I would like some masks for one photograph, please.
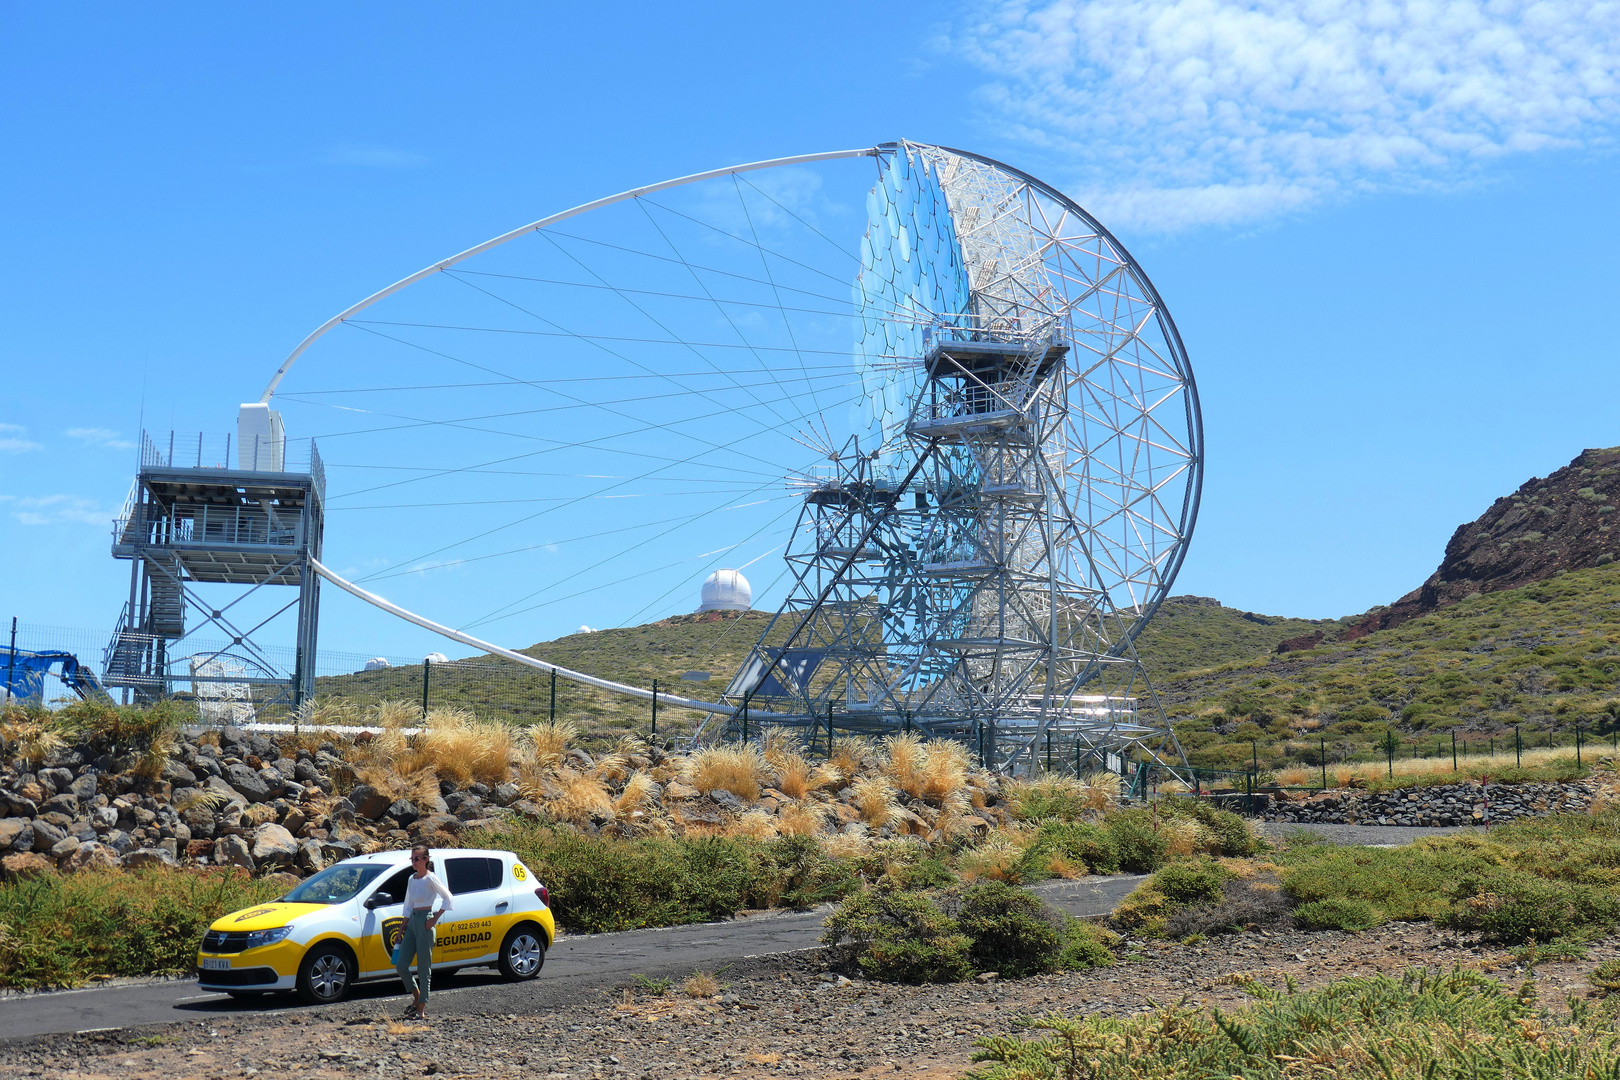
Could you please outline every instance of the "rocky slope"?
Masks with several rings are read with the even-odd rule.
[[[1616,509],[1620,504],[1620,448],[1587,449],[1566,466],[1544,478],[1532,478],[1512,494],[1498,499],[1475,521],[1459,526],[1447,545],[1440,567],[1420,586],[1385,609],[1375,609],[1349,627],[1342,636],[1349,641],[1397,625],[1475,595],[1516,588],[1547,579],[1560,572],[1608,565],[1620,552],[1620,538],[1613,533]]]

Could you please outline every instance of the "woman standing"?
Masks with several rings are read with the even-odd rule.
[[[419,1019],[425,1019],[430,989],[434,928],[445,912],[452,909],[451,893],[434,872],[427,845],[416,845],[411,851],[411,862],[414,873],[407,881],[403,906],[406,922],[395,955],[396,969],[405,988],[413,993],[413,1004],[410,1011]],[[409,969],[413,956],[416,962],[416,978],[414,983]],[[442,906],[436,911],[431,911],[436,897],[442,899]]]

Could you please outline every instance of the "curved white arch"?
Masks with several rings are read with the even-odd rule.
[[[596,677],[542,661],[479,639],[442,625],[407,610],[342,578],[316,560],[310,559],[311,568],[321,577],[352,595],[404,620],[463,644],[587,685],[644,700],[653,700],[655,692]],[[658,692],[656,696],[658,703],[731,716],[739,710],[732,706]]]
[[[637,197],[716,177],[782,166],[865,156],[876,156],[883,151],[880,147],[865,148],[783,157],[707,171],[632,189],[610,196],[588,202],[512,230],[429,266],[363,299],[325,322],[303,340],[281,364],[263,392],[260,401],[266,404],[270,402],[280,382],[303,352],[331,329],[379,301],[416,282],[511,240],[592,210]]]

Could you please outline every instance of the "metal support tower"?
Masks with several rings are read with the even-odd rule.
[[[113,527],[113,557],[131,560],[130,593],[104,657],[104,683],[144,704],[172,694],[174,681],[190,681],[199,700],[249,687],[256,708],[277,702],[294,708],[313,693],[320,582],[309,563],[321,557],[325,474],[314,440],[290,440],[279,436],[238,438],[233,459],[232,437],[169,434],[162,442],[143,432],[139,471],[125,508]],[[296,609],[296,639],[293,665],[277,664],[252,635],[289,609]],[[289,587],[298,591],[270,616],[248,627],[236,606],[265,586]],[[218,607],[197,594],[199,582],[243,586],[236,598]],[[193,636],[226,638],[226,646],[186,655],[182,644]],[[184,658],[188,671],[171,670]]]
[[[1191,372],[1169,316],[1139,267],[1094,219],[1060,193],[1001,164],[942,148],[900,143],[881,160],[853,294],[861,318],[855,357],[865,391],[866,429],[829,454],[831,472],[805,478],[805,503],[786,558],[796,579],[784,604],[728,688],[725,701],[750,705],[756,722],[885,732],[919,730],[968,740],[986,766],[1010,772],[1125,770],[1132,761],[1183,772],[1186,761],[1138,661],[1133,642],[1175,579],[1196,512],[1203,442]]]
[[[787,561],[795,576],[794,589],[727,691],[727,701],[748,699],[760,723],[881,733],[912,730],[967,740],[986,765],[1010,772],[1124,770],[1130,758],[1178,771],[1185,761],[1136,657],[1128,628],[1089,567],[1079,523],[1043,449],[1061,439],[1066,404],[1059,372],[1069,348],[1050,331],[1032,340],[982,334],[968,341],[950,332],[923,357],[925,381],[905,428],[916,452],[904,476],[888,475],[853,443],[835,458],[831,474],[810,480]]]

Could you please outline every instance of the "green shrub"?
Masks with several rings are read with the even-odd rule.
[[[1013,782],[1006,785],[1010,811],[1015,819],[1023,821],[1076,820],[1088,813],[1087,795],[1083,787],[1074,781],[1064,778],[1047,778],[1026,782]]]
[[[1112,812],[1105,818],[1103,827],[1112,841],[1118,856],[1120,870],[1130,873],[1153,873],[1164,864],[1167,841],[1154,829],[1150,812],[1142,809],[1125,809]]]
[[[1120,871],[1120,856],[1113,837],[1106,829],[1090,823],[1049,821],[1042,825],[1032,846],[1061,855],[1072,862],[1082,863],[1094,874],[1114,874]]]
[[[1380,925],[1385,921],[1381,912],[1364,901],[1353,899],[1336,897],[1311,902],[1297,906],[1293,911],[1293,917],[1300,927],[1309,930],[1361,931]]]
[[[1175,864],[1159,870],[1152,879],[1153,885],[1166,900],[1171,911],[1181,908],[1219,903],[1223,898],[1223,884],[1234,876],[1228,871],[1213,862],[1204,861]]]
[[[945,861],[937,857],[931,856],[920,860],[901,869],[896,876],[897,882],[907,888],[920,889],[944,887],[958,882],[957,875]]]
[[[1097,1078],[1335,1077],[1339,1080],[1386,1080],[1390,1078],[1609,1077],[1620,1075],[1620,1050],[1609,1013],[1576,1000],[1567,1020],[1540,1007],[1533,996],[1518,994],[1480,972],[1457,970],[1439,976],[1416,970],[1399,977],[1377,976],[1343,979],[1309,992],[1281,992],[1255,987],[1258,1003],[1231,1015],[1185,1002],[1122,1018],[1095,1015],[1073,1020],[1054,1013],[1029,1023],[1035,1038],[999,1035],[979,1039],[972,1080],[1074,1080]]]
[[[970,940],[928,894],[906,891],[891,884],[878,884],[847,897],[827,920],[823,943],[842,952],[845,963],[853,962],[867,978],[906,983],[934,983],[959,981],[971,974]]]
[[[1210,854],[1226,857],[1246,857],[1255,853],[1259,844],[1247,821],[1237,814],[1219,809],[1204,800],[1180,796],[1172,796],[1161,801],[1161,810],[1171,816],[1188,817],[1198,822],[1216,842]]]
[[[1480,932],[1487,940],[1512,944],[1550,941],[1576,932],[1607,931],[1620,915],[1620,903],[1614,896],[1583,885],[1542,879],[1514,871],[1497,871],[1462,878],[1455,887],[1456,908],[1440,921],[1455,928]]]
[[[0,885],[0,986],[15,988],[75,985],[94,975],[134,976],[191,970],[206,927],[223,915],[273,898],[283,892],[282,886],[236,872],[154,869],[61,876],[53,873]]]
[[[956,895],[955,916],[959,930],[970,939],[969,957],[975,967],[1013,977],[1049,972],[1056,966],[1063,943],[1061,913],[1051,912],[1039,898],[1026,890],[995,881],[983,881],[966,886]]]
[[[1588,982],[1606,998],[1620,991],[1620,958],[1612,958],[1597,965],[1587,976]]]
[[[564,928],[585,933],[677,925],[728,918],[745,909],[779,906],[805,907],[839,898],[855,888],[858,881],[850,865],[830,857],[809,837],[783,837],[765,841],[720,837],[620,839],[581,834],[562,827],[513,822],[496,829],[467,834],[462,841],[470,847],[507,848],[519,854],[551,892],[555,917]]]
[[[1069,923],[1056,964],[1059,970],[1078,971],[1096,967],[1111,966],[1114,962],[1113,946],[1119,941],[1118,937],[1100,926],[1082,919],[1072,919]]]

